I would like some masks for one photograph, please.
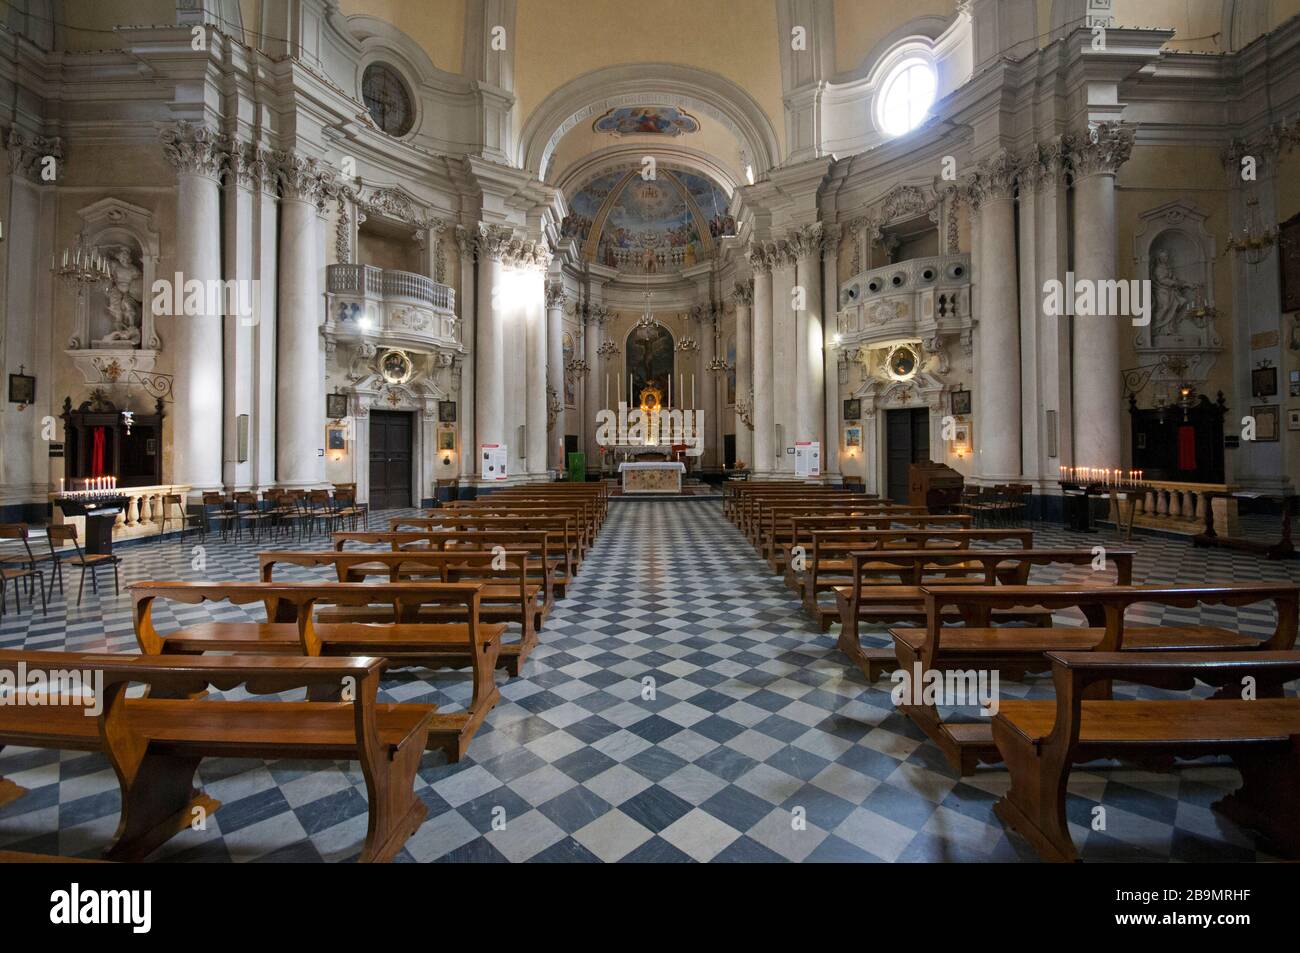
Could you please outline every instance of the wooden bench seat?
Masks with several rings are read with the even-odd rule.
[[[473,690],[471,699],[464,712],[439,713],[431,721],[427,737],[429,748],[444,750],[451,761],[460,761],[487,714],[501,697],[492,674],[500,661],[505,624],[481,622],[477,583],[312,583],[271,581],[216,584],[173,582],[144,582],[131,584],[136,636],[141,651],[152,656],[228,651],[277,655],[336,656],[382,656],[390,667],[470,668]],[[196,604],[208,601],[227,601],[233,604],[265,603],[268,622],[198,622],[162,635],[153,625],[154,602],[160,599]],[[317,604],[367,607],[374,603],[386,604],[400,606],[404,615],[430,605],[454,610],[455,621],[434,625],[322,625],[314,618]]]
[[[992,722],[992,735],[1011,776],[1011,786],[994,810],[1006,826],[1024,836],[1044,860],[1078,861],[1067,823],[1066,794],[1071,765],[1105,758],[1134,759],[1144,764],[1151,758],[1230,756],[1242,774],[1243,786],[1211,806],[1240,825],[1262,832],[1270,850],[1300,859],[1300,816],[1294,808],[1300,785],[1300,699],[1281,696],[1284,683],[1300,677],[1300,653],[1292,650],[1222,653],[1051,652],[1048,656],[1057,697],[1052,701],[1016,700],[1003,701]],[[1196,679],[1222,689],[1213,699],[1128,700],[1096,697],[1096,688],[1108,690],[1113,681],[1166,684],[1173,679],[1190,684]],[[1247,675],[1256,681],[1257,698],[1242,699],[1241,686]]]
[[[1084,587],[1060,585],[1025,585],[962,587],[925,587],[926,628],[890,628],[898,667],[908,672],[998,670],[1000,678],[1016,679],[1050,668],[1050,652],[1093,651],[1156,655],[1201,650],[1246,652],[1290,650],[1295,645],[1300,588],[1294,585],[1228,584],[1178,590],[1159,586]],[[1188,606],[1203,605],[1245,606],[1269,601],[1276,606],[1277,622],[1273,635],[1265,641],[1225,628],[1204,625],[1136,626],[1138,638],[1130,643],[1124,617],[1127,608],[1140,604]],[[970,775],[980,762],[996,763],[1000,758],[989,723],[964,726],[960,739],[954,736],[934,705],[903,704],[899,707],[937,744],[955,770]],[[992,610],[1021,608],[1031,606],[1052,610],[1076,608],[1105,625],[1090,628],[990,626],[985,616]],[[966,618],[975,620],[970,627],[945,625],[943,612],[957,607]]]
[[[522,550],[528,553],[528,577],[546,586],[545,615],[552,608],[555,598],[563,598],[577,571],[572,551],[567,547],[565,534],[550,531],[543,527],[521,528],[517,526],[475,525],[460,529],[435,527],[436,520],[419,520],[427,525],[417,529],[391,529],[387,532],[335,533],[332,537],[333,549],[343,552],[349,544],[366,545],[388,545],[393,552],[422,552],[454,549],[465,552],[492,551],[497,545],[512,550]],[[414,521],[390,520],[390,527]]]
[[[121,819],[106,857],[113,860],[143,860],[192,821],[196,808],[212,814],[221,804],[193,788],[199,762],[205,757],[359,761],[366,784],[370,818],[361,861],[389,861],[417,829],[428,811],[413,789],[435,706],[376,702],[384,661],[375,657],[327,658],[256,656],[139,656],[80,653],[0,651],[0,671],[85,671],[103,678],[102,713],[89,718],[83,705],[0,705],[0,745],[104,752],[115,770],[121,791]],[[256,695],[301,689],[351,700],[289,702],[183,697],[201,694],[210,685],[226,691],[242,686]],[[127,690],[133,683],[148,686],[149,697],[128,699]]]

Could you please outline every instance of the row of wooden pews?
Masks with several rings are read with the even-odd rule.
[[[1300,699],[1284,695],[1282,686],[1300,676],[1300,654],[1295,649],[1300,588],[1292,584],[1211,584],[1190,588],[1133,584],[1133,548],[1037,549],[1027,529],[983,530],[829,487],[751,483],[728,488],[723,511],[800,600],[822,631],[839,621],[838,649],[872,682],[890,673],[896,702],[963,776],[983,764],[1004,764],[1011,775],[1010,791],[995,805],[998,816],[1049,860],[1078,860],[1066,821],[1065,800],[1070,766],[1109,757],[1168,768],[1176,757],[1227,756],[1242,770],[1243,787],[1214,806],[1232,819],[1263,834],[1269,850],[1300,858],[1300,826],[1287,800],[1300,790]],[[1273,634],[1261,639],[1218,625],[1133,623],[1138,613],[1202,607],[1262,607],[1276,619]],[[945,720],[940,711],[955,693],[976,698],[976,685],[1018,680],[1050,672],[1056,700],[996,700],[980,720]],[[1035,568],[1090,566],[1089,584],[1042,584],[1030,578]],[[892,646],[863,644],[864,632],[888,637]],[[1199,683],[1214,690],[1210,699],[1188,695]]]
[[[443,750],[451,761],[460,759],[500,695],[493,673],[499,668],[516,677],[549,613],[576,575],[608,511],[605,485],[554,484],[503,489],[475,503],[438,509],[385,533],[339,532],[328,551],[260,552],[258,579],[224,583],[152,581],[130,585],[138,656],[59,652],[0,652],[0,672],[23,672],[80,672],[79,686],[102,682],[102,711],[90,718],[84,691],[36,704],[0,704],[0,745],[103,752],[113,764],[122,788],[122,820],[104,856],[113,860],[142,860],[218,802],[194,788],[195,772],[205,756],[359,761],[366,780],[370,815],[361,861],[390,861],[421,823],[427,810],[412,786],[424,750]],[[410,667],[468,669],[474,686],[466,711],[442,713],[433,705],[379,703],[380,680],[393,670]],[[264,605],[265,622],[194,622],[164,633],[154,623],[158,602]],[[305,691],[305,698],[245,701],[211,696],[209,688],[264,696]],[[15,784],[0,777],[0,805],[26,793]],[[126,697],[131,684],[148,686],[145,698]]]

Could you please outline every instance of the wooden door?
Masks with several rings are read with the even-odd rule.
[[[370,411],[370,481],[369,504],[372,509],[406,508],[412,506],[412,416],[407,412]]]
[[[927,407],[886,411],[886,485],[888,497],[895,502],[906,504],[909,497],[909,471],[912,463],[930,460],[929,425],[929,412]]]

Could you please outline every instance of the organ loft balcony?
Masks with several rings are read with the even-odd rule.
[[[326,285],[327,313],[323,334],[331,341],[365,341],[381,346],[403,347],[423,351],[444,350],[463,351],[459,324],[455,311],[455,290],[421,274],[362,264],[336,264],[327,266]]]

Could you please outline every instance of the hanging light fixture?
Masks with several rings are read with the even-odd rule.
[[[643,313],[636,323],[635,328],[638,332],[644,332],[654,327],[656,323],[650,302],[651,300],[651,293],[649,289],[649,283],[647,279],[647,285],[644,297]]]
[[[1278,230],[1274,228],[1265,228],[1259,211],[1258,197],[1252,196],[1247,199],[1247,211],[1246,220],[1241,230],[1230,237],[1226,244],[1226,248],[1240,255],[1251,265],[1258,265],[1269,254],[1278,237]]]
[[[56,266],[56,258],[51,258],[51,272],[57,277],[80,294],[85,288],[107,283],[112,279],[107,259],[95,248],[88,246],[85,242],[83,233],[78,233],[76,241],[72,247],[64,249],[61,264]]]

